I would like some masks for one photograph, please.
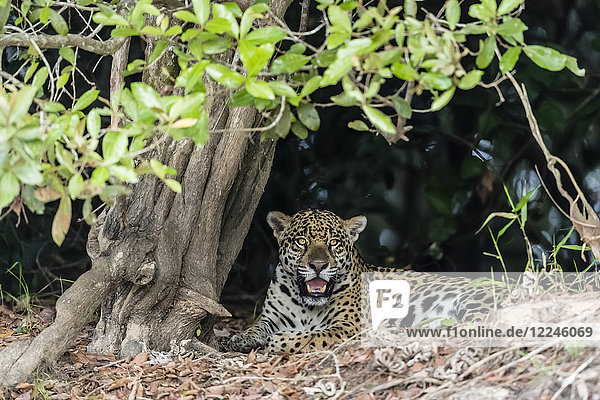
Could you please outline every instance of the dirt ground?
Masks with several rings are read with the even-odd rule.
[[[442,399],[600,399],[600,350],[596,348],[570,348],[541,346],[533,348],[434,348],[416,343],[400,348],[363,348],[356,342],[350,342],[327,351],[290,356],[266,354],[261,351],[248,354],[221,353],[212,356],[190,357],[165,353],[143,353],[133,358],[118,359],[111,355],[90,355],[85,350],[94,329],[89,325],[80,334],[77,343],[57,364],[39,372],[35,378],[0,394],[0,399],[224,399]],[[12,342],[38,333],[52,321],[54,310],[50,307],[36,307],[28,318],[21,313],[6,306],[0,306],[0,350]],[[223,340],[247,326],[253,317],[247,314],[223,320],[215,328],[215,333]]]

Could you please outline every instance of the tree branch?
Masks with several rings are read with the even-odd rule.
[[[0,34],[0,47],[15,46],[27,47],[31,45],[32,39],[41,49],[67,47],[78,47],[84,50],[100,55],[111,55],[121,48],[127,38],[123,37],[112,38],[106,41],[101,41],[84,37],[76,34],[58,35],[39,34],[33,35],[22,33],[12,33],[10,34]]]

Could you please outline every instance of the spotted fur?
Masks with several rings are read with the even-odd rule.
[[[345,220],[331,212],[322,210],[305,210],[290,216],[275,211],[268,214],[267,219],[279,244],[279,262],[269,287],[261,316],[252,327],[238,335],[231,337],[227,345],[231,350],[246,352],[256,348],[265,348],[270,351],[291,353],[320,350],[356,335],[361,327],[361,311],[363,319],[368,318],[368,307],[360,302],[368,296],[361,296],[361,272],[374,272],[381,277],[390,270],[400,274],[394,276],[407,280],[411,287],[409,314],[400,323],[406,327],[431,318],[452,318],[458,321],[476,319],[485,312],[494,299],[470,283],[468,279],[453,277],[443,277],[422,273],[370,266],[363,261],[353,245],[368,222],[364,216],[358,216]],[[310,282],[317,282],[318,291],[310,286]],[[327,282],[324,290],[322,286],[323,280]]]

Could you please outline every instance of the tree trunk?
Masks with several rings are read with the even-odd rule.
[[[215,351],[195,339],[197,331],[202,342],[216,348],[212,325],[217,317],[230,315],[219,303],[220,294],[230,269],[241,248],[270,172],[275,146],[273,141],[261,142],[259,135],[237,132],[237,128],[257,126],[261,123],[256,110],[250,107],[230,109],[227,105],[228,93],[213,84],[207,84],[208,109],[211,120],[210,130],[228,129],[227,133],[213,133],[204,148],[197,148],[191,140],[175,141],[168,137],[156,147],[151,156],[177,170],[182,192],[177,195],[154,176],[144,176],[133,188],[132,193],[117,200],[114,206],[104,211],[90,231],[87,248],[93,264],[57,301],[55,322],[32,341],[19,342],[0,353],[0,386],[10,386],[29,378],[42,363],[54,361],[68,349],[83,326],[93,319],[97,309],[101,310],[93,339],[87,349],[92,352],[116,353],[124,357],[148,350],[167,350],[171,349]],[[176,66],[175,59],[165,55],[143,79],[159,90],[168,84],[160,70]],[[281,19],[290,4],[289,0],[275,1],[270,6]],[[230,62],[234,54],[228,54]]]

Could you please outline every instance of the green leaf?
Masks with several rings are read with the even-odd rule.
[[[38,89],[33,86],[26,86],[19,90],[17,95],[16,100],[8,116],[9,119],[8,124],[15,123],[15,122],[21,120],[29,110],[33,100],[35,93]]]
[[[250,78],[246,82],[245,87],[247,92],[254,97],[259,98],[270,100],[275,100],[275,95],[273,91],[270,86],[266,82],[262,81],[258,81]]]
[[[465,75],[458,83],[458,88],[465,90],[469,90],[473,88],[478,85],[482,77],[484,72],[480,70],[472,70]]]
[[[0,32],[2,32],[7,21],[9,17],[11,9],[9,0],[0,0]],[[15,25],[19,25],[16,22]],[[27,14],[22,14],[25,15]]]
[[[241,9],[237,3],[233,2],[224,2],[223,5],[228,12],[233,16],[238,19],[242,18],[243,14],[242,10]],[[217,16],[221,16],[218,14],[219,12],[217,9]],[[212,11],[215,12],[215,10]]]
[[[281,113],[281,117],[279,117],[280,110],[279,106],[276,110],[278,112],[273,112],[272,118],[279,118],[278,123],[263,133],[261,137],[276,140],[279,138],[285,138],[289,133],[291,126],[291,119],[292,115],[290,111],[289,104],[285,103],[283,111]],[[270,124],[273,122],[269,120]]]
[[[223,31],[213,33],[228,33],[235,38],[239,38],[239,26],[235,17],[230,9],[225,4],[213,3],[213,19],[207,22],[205,26],[208,31],[213,32],[209,27],[209,24],[213,24],[217,21],[216,25],[220,26],[221,28],[227,25],[227,29]]]
[[[248,93],[245,89],[241,89],[241,90],[233,94],[233,95],[229,101],[229,106],[232,107],[244,107],[250,105],[254,103],[254,97],[248,94]]]
[[[103,185],[108,179],[110,175],[110,170],[106,167],[100,166],[102,167],[96,167],[93,171],[90,180],[90,184],[92,187],[99,186]]]
[[[505,19],[503,23],[497,28],[497,33],[504,36],[509,36],[520,35],[529,28],[519,19],[510,17]]]
[[[334,96],[330,98],[334,103],[343,107],[349,107],[360,104],[362,99],[362,96],[359,100],[354,96],[347,93],[341,93],[341,94]]]
[[[59,13],[52,9],[50,9],[49,19],[52,27],[53,27],[56,32],[60,35],[67,35],[68,31],[68,26],[66,22],[62,16]]]
[[[407,119],[411,118],[412,114],[412,110],[410,104],[404,99],[398,96],[395,96],[392,100],[394,107],[394,108],[399,115],[404,118]]]
[[[371,123],[378,129],[383,132],[391,134],[396,134],[396,128],[393,123],[390,117],[379,110],[375,108],[366,105],[361,107],[361,108]]]
[[[420,75],[422,79],[428,86],[437,90],[443,90],[441,91],[448,90],[452,85],[452,80],[446,76],[440,73],[427,72]]]
[[[39,66],[39,62],[37,61],[32,61],[30,66],[28,67],[24,78],[24,81],[26,84],[36,71],[38,66]]]
[[[264,3],[257,3],[247,9],[243,14],[240,24],[240,35],[243,39],[250,30],[253,22],[255,18],[263,18],[262,14],[268,10],[268,6]]]
[[[47,6],[39,10],[39,19],[43,24],[47,24],[49,21],[50,12],[51,10],[49,6]]]
[[[300,123],[299,122],[295,122],[291,124],[291,129],[294,134],[299,138],[302,139],[306,139],[308,135],[308,131],[306,127]]]
[[[185,30],[181,36],[181,40],[184,41],[189,41],[189,40],[194,38],[199,35],[202,31],[198,29],[192,28]],[[186,56],[185,54],[181,53],[179,53],[180,61],[182,57],[182,56]],[[179,60],[180,64],[181,66],[181,61],[180,62]]]
[[[504,74],[512,70],[516,64],[521,53],[522,49],[518,47],[512,47],[507,50],[502,56],[499,65],[500,71]]]
[[[144,105],[149,108],[156,108],[161,109],[163,108],[161,103],[159,94],[150,86],[142,82],[133,82],[130,86],[132,94],[136,101],[140,105]]]
[[[296,43],[292,45],[288,51],[288,53],[302,54],[306,51],[306,47],[304,44],[300,43]]]
[[[504,15],[509,13],[519,6],[520,4],[524,2],[524,0],[502,0],[499,6],[498,7],[497,14],[500,16]]]
[[[204,74],[205,69],[209,62],[208,59],[200,62],[196,63],[192,66],[185,69],[180,73],[176,80],[176,85],[185,87],[186,93],[196,90],[201,90],[202,85],[203,83],[202,79]]]
[[[173,192],[177,193],[181,193],[182,189],[182,188],[181,184],[177,181],[173,179],[165,179],[164,182]]]
[[[476,64],[479,69],[483,69],[487,68],[493,59],[496,46],[496,39],[495,35],[487,37],[484,41],[479,41],[480,47],[479,52],[476,59]]]
[[[245,79],[242,75],[222,65],[212,63],[214,64],[210,64],[206,67],[206,71],[211,78],[216,81],[231,89],[237,89],[240,85],[244,83]]]
[[[448,22],[450,29],[454,30],[459,22],[461,13],[460,6],[458,0],[449,0],[446,5],[446,18]]]
[[[181,26],[175,25],[176,26],[172,26],[165,31],[165,36],[173,36],[178,35],[182,33],[182,29]]]
[[[512,220],[516,219],[518,217],[517,215],[513,213],[503,212],[496,212],[489,215],[488,216],[481,226],[477,231],[476,234],[480,232],[493,218],[498,217],[504,218]]]
[[[519,201],[512,211],[513,212],[515,213],[520,211],[523,207],[525,207],[528,202],[532,196],[537,190],[540,187],[538,186],[525,194],[525,195],[520,198]]]
[[[305,65],[310,61],[309,57],[301,54],[291,53],[287,53],[282,56],[274,60],[272,64],[270,69],[272,73],[278,74],[285,73],[290,74],[301,68]]]
[[[71,199],[75,200],[79,194],[83,185],[84,181],[82,175],[78,173],[78,174],[72,176],[69,181],[68,186],[68,191],[71,198]]]
[[[164,179],[166,175],[166,171],[167,167],[158,161],[154,159],[150,159],[150,166],[155,175],[162,180]]]
[[[66,85],[69,79],[70,75],[71,74],[67,72],[60,75],[56,82],[56,88],[59,89]]]
[[[99,110],[95,108],[90,111],[87,116],[86,123],[88,132],[92,138],[98,138],[98,135],[101,128],[101,120]]]
[[[51,230],[52,237],[55,243],[59,246],[61,245],[69,229],[71,221],[72,210],[71,209],[71,199],[66,195],[62,195],[57,212],[54,217]]]
[[[552,71],[560,71],[566,66],[567,60],[567,56],[551,48],[537,45],[528,45],[523,48],[526,55],[536,64],[540,67]]]
[[[202,51],[206,54],[212,55],[213,54],[219,54],[227,50],[231,47],[232,43],[229,38],[223,37],[224,38],[219,38],[212,40],[207,41],[202,44]],[[191,42],[195,44],[195,41]]]
[[[141,34],[143,34],[155,36],[159,36],[159,37],[163,35],[163,32],[160,27],[152,26],[144,26],[140,31]]]
[[[115,27],[111,32],[111,37],[121,37],[134,36],[138,36],[140,32],[134,29],[126,27]]]
[[[468,14],[472,17],[478,19],[482,21],[487,21],[495,18],[496,14],[496,0],[482,0],[480,4],[475,4],[470,6]]]
[[[348,127],[357,131],[368,131],[369,129],[367,125],[364,121],[360,120],[355,120],[348,123]]]
[[[75,57],[73,49],[70,47],[61,47],[59,50],[59,55],[68,62],[73,65],[75,64]]]
[[[64,111],[66,110],[64,105],[60,103],[54,102],[44,102],[42,105],[42,110],[46,112],[57,112]]]
[[[94,102],[97,98],[99,93],[99,90],[95,90],[89,89],[91,90],[86,91],[77,101],[73,107],[73,111],[80,111],[84,109]]]
[[[400,79],[407,81],[412,81],[418,77],[418,73],[414,69],[412,66],[405,64],[396,62],[392,64],[391,69],[392,73]]]
[[[401,48],[404,44],[404,39],[406,34],[405,30],[406,30],[404,23],[400,22],[396,25],[394,36],[396,41],[396,45]],[[363,15],[367,14],[368,13],[364,13]]]
[[[16,166],[12,168],[12,172],[18,179],[21,182],[28,185],[41,185],[43,181],[43,176],[39,170],[40,166],[39,165],[23,164],[22,165]]]
[[[181,11],[176,11],[173,15],[174,17],[186,22],[188,22],[200,25],[202,24],[196,15],[188,11],[184,10],[179,10]]]
[[[128,138],[126,133],[122,132],[108,132],[103,138],[102,144],[103,156],[105,162],[111,164],[116,162],[120,160],[122,156],[127,153],[128,143]]]
[[[579,68],[578,63],[576,58],[569,56],[567,56],[566,66],[570,71],[576,75],[581,77],[585,76],[585,69],[583,69]]]
[[[336,60],[327,68],[323,75],[323,78],[321,82],[321,87],[335,84],[352,68],[354,56],[358,56],[363,54],[368,51],[372,44],[371,38],[360,38],[348,42],[340,49],[337,52]]]
[[[452,98],[455,91],[455,87],[452,87],[452,88],[444,92],[432,102],[431,111],[437,111],[439,110],[449,103],[449,102]]]
[[[249,77],[253,76],[260,72],[267,64],[275,51],[275,48],[273,44],[269,43],[258,46],[256,46],[248,42],[244,38],[244,40],[239,41],[239,46],[240,58],[247,69]]]
[[[320,87],[320,85],[322,78],[321,76],[314,76],[307,81],[301,91],[300,96],[300,97],[304,97],[309,95],[313,93],[314,91]]]
[[[298,106],[297,110],[299,119],[302,123],[305,126],[309,129],[313,131],[317,131],[320,126],[320,118],[318,113],[314,105],[310,103],[303,103]]]
[[[346,11],[343,10],[338,6],[333,5],[328,7],[328,16],[331,23],[333,25],[330,32],[345,32],[350,33],[352,30],[350,19]]]
[[[138,183],[138,177],[134,170],[130,168],[122,166],[115,165],[110,167],[111,174],[115,176],[120,180],[124,182],[134,183]]]
[[[0,210],[12,203],[13,199],[18,195],[20,190],[20,186],[19,182],[17,178],[14,174],[7,170],[0,178],[0,186],[3,190],[0,190]]]
[[[234,30],[235,26],[230,20],[223,18],[214,18],[206,23],[205,27],[208,32],[220,34],[228,33],[235,38]]]
[[[157,42],[156,41],[155,47],[150,56],[148,60],[148,64],[150,64],[158,58],[163,52],[167,47],[170,41],[166,39],[162,39]]]
[[[204,25],[208,19],[210,14],[210,0],[192,0],[193,9],[196,16],[199,24]]]
[[[417,12],[417,7],[416,0],[405,0],[404,2],[404,6],[405,16],[411,17],[415,17]]]
[[[92,18],[94,22],[98,24],[109,25],[107,26],[117,25],[129,27],[129,22],[119,15],[117,14],[113,14],[109,16],[103,13],[94,13]]]
[[[499,230],[497,235],[496,240],[502,236],[506,231],[516,220],[517,219],[513,219],[509,221],[504,227]]]
[[[269,84],[269,85],[277,95],[284,96],[288,98],[288,99],[296,97],[297,95],[294,89],[292,88],[286,83],[282,81],[271,81],[267,83]]]
[[[151,1],[139,1],[135,6],[139,6],[141,10],[145,13],[150,14],[148,15],[159,16],[160,12],[158,8],[151,4],[150,5]]]
[[[48,69],[45,65],[37,71],[32,82],[32,86],[36,88],[37,89],[41,88],[46,81],[48,77]]]
[[[30,210],[36,214],[40,215],[44,213],[44,204],[35,197],[35,189],[31,186],[24,186],[22,189],[21,195],[25,204]]]
[[[280,41],[286,37],[286,33],[281,28],[273,26],[269,26],[267,27],[263,27],[255,30],[246,35],[244,39],[245,41],[250,42],[255,45],[259,45],[267,43],[276,43]]]

